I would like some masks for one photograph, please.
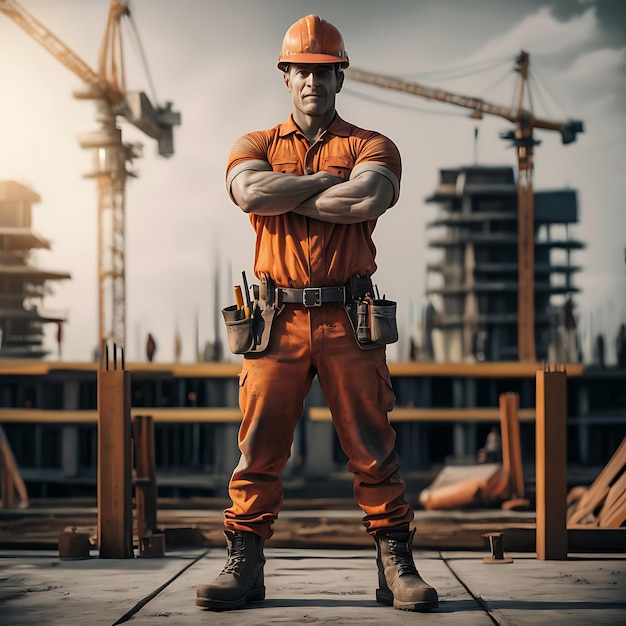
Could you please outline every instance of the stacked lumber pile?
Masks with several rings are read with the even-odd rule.
[[[567,517],[567,528],[583,527],[620,528],[626,524],[626,436],[617,450],[592,484],[588,487],[574,487],[569,491],[567,499],[568,510]]]

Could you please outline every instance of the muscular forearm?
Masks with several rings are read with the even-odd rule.
[[[369,172],[361,175],[356,178],[334,186],[305,200],[292,210],[296,213],[324,221],[336,223],[355,223],[375,219],[384,213],[390,206],[393,196],[393,188],[390,182],[385,177],[373,172]]]
[[[291,211],[308,198],[319,194],[340,182],[340,179],[326,172],[319,172],[313,175],[303,176],[266,171],[246,170],[235,177],[231,185],[232,194],[238,205],[244,212],[260,215],[278,215]]]

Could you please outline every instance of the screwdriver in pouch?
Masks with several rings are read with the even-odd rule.
[[[243,312],[244,307],[244,303],[242,291],[240,286],[236,285],[235,287],[234,285],[234,292],[236,303],[237,309]]]

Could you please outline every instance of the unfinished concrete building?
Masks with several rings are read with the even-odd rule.
[[[42,358],[51,351],[44,346],[44,325],[50,323],[57,324],[59,345],[61,338],[60,331],[66,316],[46,311],[43,307],[44,296],[51,294],[50,282],[70,278],[70,273],[43,269],[34,264],[34,254],[37,249],[50,249],[50,242],[32,231],[32,205],[41,201],[40,196],[27,187],[13,181],[0,181],[0,359]]]
[[[473,166],[440,170],[440,181],[434,193],[426,202],[438,204],[436,217],[428,225],[428,245],[437,257],[427,264],[427,301],[422,318],[424,358],[447,362],[478,361],[505,361],[518,359],[517,310],[518,276],[517,247],[517,189],[513,167]],[[572,251],[582,248],[584,244],[570,237],[570,227],[578,222],[577,196],[574,190],[535,191],[534,228],[535,256],[534,284],[535,300],[535,338],[537,359],[561,362],[576,362],[580,360],[573,311],[572,295],[579,291],[573,284],[573,274],[581,269],[572,263]]]

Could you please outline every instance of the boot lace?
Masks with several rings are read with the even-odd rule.
[[[402,576],[410,574],[415,575],[419,575],[412,557],[411,547],[409,543],[405,541],[401,542],[389,536],[389,541],[390,553],[392,560],[397,567],[399,576]]]
[[[235,534],[232,544],[230,547],[227,561],[221,573],[222,574],[239,574],[241,569],[245,563],[245,539],[243,535]]]

